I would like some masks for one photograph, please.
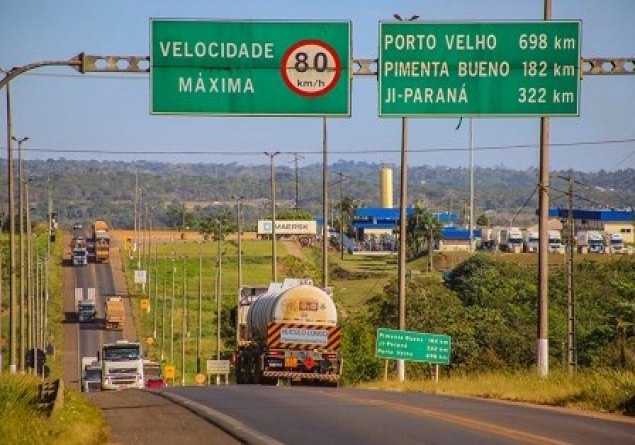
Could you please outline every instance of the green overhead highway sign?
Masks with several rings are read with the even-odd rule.
[[[151,76],[151,113],[158,114],[272,116],[350,116],[351,44],[351,22],[237,21],[212,21],[152,19],[151,24],[150,72]]]
[[[451,337],[446,335],[424,333],[380,328],[377,330],[376,357],[387,359],[417,361],[440,364],[450,364],[451,342]]]
[[[378,66],[379,84],[379,114],[383,117],[504,116],[579,116],[579,98],[581,70],[580,41],[580,21],[524,22],[465,23],[380,22],[380,49]]]

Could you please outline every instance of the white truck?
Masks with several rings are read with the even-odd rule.
[[[101,389],[106,390],[117,390],[129,388],[136,388],[140,389],[144,387],[144,377],[142,353],[140,344],[123,340],[119,340],[114,343],[104,344],[101,350],[100,357],[102,373],[101,378]]]
[[[500,230],[500,247],[501,251],[515,253],[521,253],[523,246],[523,237],[521,229],[517,227],[510,227]]]
[[[538,252],[539,244],[539,232],[535,231],[526,231],[524,239],[524,253],[534,253]]]
[[[562,239],[560,231],[556,230],[548,230],[548,243],[550,252],[560,253],[564,253],[564,246],[562,243]]]
[[[101,366],[97,357],[82,357],[81,362],[81,392],[87,392],[98,391],[101,387]]]
[[[587,253],[604,253],[604,242],[603,237],[601,232],[597,231],[579,231],[576,236],[576,241],[578,253],[584,254]]]
[[[96,293],[95,288],[88,288],[85,296],[83,288],[75,288],[75,304],[78,320],[80,323],[85,322],[90,322],[95,321],[97,308],[96,307]]]
[[[261,383],[283,379],[291,381],[311,381],[337,385],[342,372],[342,360],[340,352],[341,333],[337,323],[337,310],[331,295],[324,290],[313,285],[312,281],[307,279],[285,279],[283,283],[270,283],[269,289],[242,287],[238,312],[238,347],[235,353],[235,370],[237,383]]]
[[[626,251],[624,243],[624,239],[622,235],[615,233],[606,233],[605,244],[608,249],[609,253],[625,253]]]

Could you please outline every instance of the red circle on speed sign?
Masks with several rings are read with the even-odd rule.
[[[337,52],[328,44],[319,40],[303,40],[291,46],[285,53],[282,59],[281,74],[287,86],[294,92],[303,96],[314,97],[323,95],[335,87],[340,77],[341,71],[341,63]]]

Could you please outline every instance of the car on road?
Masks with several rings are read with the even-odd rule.
[[[144,376],[144,384],[146,388],[152,389],[156,389],[165,387],[166,385],[165,381],[162,375],[162,371],[161,364],[157,362],[149,360],[144,360],[143,366]]]
[[[91,392],[100,391],[101,387],[101,377],[102,371],[100,366],[97,362],[87,366],[86,366],[82,375],[81,384],[81,388],[82,392]]]

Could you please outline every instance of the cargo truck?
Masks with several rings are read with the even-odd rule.
[[[75,297],[76,309],[79,323],[96,321],[96,303],[95,288],[88,288],[85,296],[82,288],[75,288]]]
[[[101,387],[101,366],[97,358],[98,357],[82,357],[81,362],[81,392],[87,392],[98,391]]]
[[[582,254],[589,253],[604,253],[604,243],[602,233],[598,231],[579,231],[576,237],[576,241],[578,252]]]
[[[96,220],[92,227],[93,231],[92,235],[95,253],[95,258],[96,262],[109,262],[110,236],[108,224],[102,220]]]
[[[619,234],[615,233],[606,233],[605,243],[610,253],[626,253],[623,236]]]
[[[238,311],[238,347],[235,353],[235,370],[237,383],[272,383],[278,380],[324,382],[335,386],[341,377],[342,361],[340,351],[340,329],[337,325],[337,310],[330,294],[312,284],[312,280],[302,279],[285,279],[283,283],[273,283],[262,293],[250,292],[250,288],[242,288]]]
[[[508,227],[500,231],[500,247],[501,251],[515,253],[521,253],[523,246],[523,240],[522,231],[517,227]]]
[[[142,353],[140,344],[123,340],[119,340],[114,343],[104,344],[101,349],[100,358],[102,367],[101,384],[101,389],[106,390],[117,390],[131,388],[143,389],[144,385],[144,377]]]
[[[105,329],[123,330],[124,316],[124,305],[122,297],[115,296],[111,296],[106,298],[105,303]]]
[[[538,252],[539,244],[539,233],[535,231],[529,231],[525,233],[524,244],[524,252],[529,253],[534,253]]]
[[[562,243],[562,239],[560,231],[556,230],[548,230],[548,244],[550,252],[560,253],[564,253],[564,247]]]

